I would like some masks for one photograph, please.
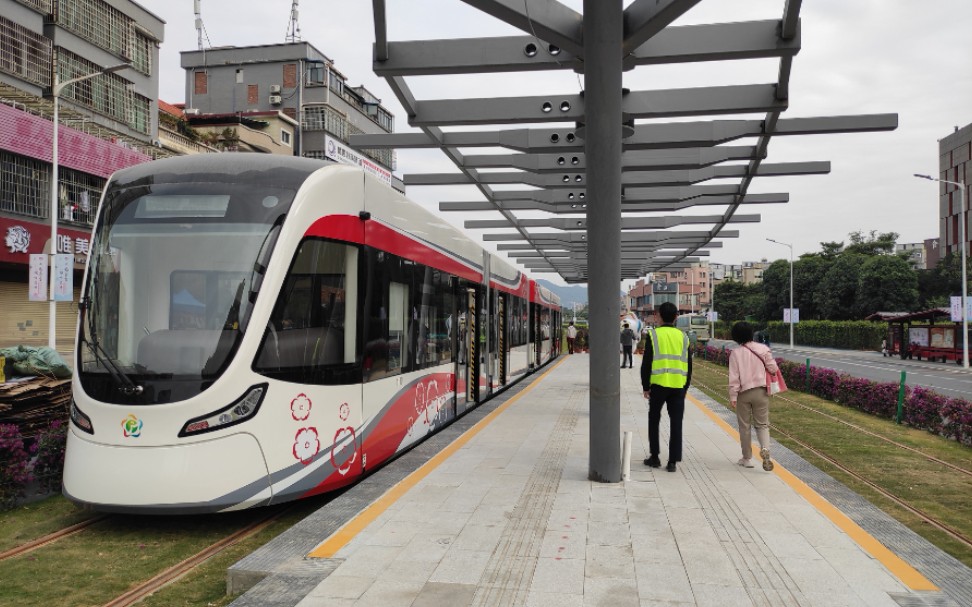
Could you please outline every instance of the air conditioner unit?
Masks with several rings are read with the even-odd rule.
[[[280,105],[282,102],[282,97],[279,95],[270,95],[269,98],[269,103],[272,105]]]
[[[200,112],[198,108],[186,108],[182,111],[187,115],[199,115]]]
[[[269,90],[270,94],[274,94],[279,95],[281,92],[281,87],[282,86],[274,84],[276,85],[270,85],[270,89]]]

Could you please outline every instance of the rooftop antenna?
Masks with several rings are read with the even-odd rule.
[[[203,41],[204,33],[204,28],[201,15],[201,0],[194,0],[195,26],[197,33],[197,47],[199,51],[204,49]]]
[[[290,21],[288,25],[288,30],[286,36],[286,42],[293,43],[301,41],[300,29],[298,21],[299,13],[298,7],[299,1],[297,0],[293,0],[290,16]]]

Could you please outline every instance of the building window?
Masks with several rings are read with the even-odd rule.
[[[131,47],[134,41],[134,20],[106,2],[99,0],[58,0],[54,15],[57,24],[119,57],[131,58],[136,56]]]
[[[133,119],[132,112],[142,111],[141,107],[132,107],[144,103],[147,117],[148,99],[135,94],[129,90],[129,81],[113,73],[96,76],[79,82],[72,86],[66,87],[61,94],[61,99],[67,99],[120,122],[128,124],[140,132],[148,133],[148,120],[138,121]],[[57,68],[59,81],[63,82],[75,78],[99,72],[101,68],[95,64],[59,47],[57,54]],[[132,125],[141,124],[137,127]]]
[[[13,75],[35,84],[43,86],[50,86],[50,75],[49,68],[51,57],[51,41],[43,36],[5,18],[0,17],[0,71]]]
[[[49,214],[50,202],[50,178],[51,168],[50,164],[26,157],[0,150],[0,181],[4,186],[0,191],[0,210],[30,217],[47,218]]]
[[[59,202],[61,213],[60,219],[66,221],[89,226],[93,224],[101,191],[106,183],[106,179],[68,168],[60,168],[59,173]]]
[[[283,65],[282,84],[283,88],[292,89],[297,88],[297,64],[288,63]]]
[[[244,82],[244,70],[241,68],[236,70],[236,83],[239,84],[243,84]]]
[[[204,95],[208,94],[208,76],[206,72],[194,72],[194,94],[199,95]]]
[[[247,86],[247,103],[250,105],[255,105],[259,104],[259,86],[255,84],[251,84]]]
[[[284,145],[290,146],[292,141],[292,135],[290,131],[285,130],[281,130],[281,143]]]
[[[153,41],[149,38],[135,31],[132,46],[132,65],[134,69],[143,74],[147,75],[151,75],[152,71],[152,49]]]

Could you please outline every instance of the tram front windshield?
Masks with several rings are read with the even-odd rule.
[[[146,179],[121,187],[109,186],[91,243],[90,260],[83,296],[83,310],[78,351],[80,376],[85,392],[105,402],[148,404],[171,402],[195,396],[223,372],[245,331],[270,255],[295,192],[290,190],[238,180],[231,182],[146,183]]]

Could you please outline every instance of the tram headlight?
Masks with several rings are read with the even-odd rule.
[[[85,414],[77,407],[76,402],[72,399],[70,410],[70,418],[73,424],[82,431],[93,435],[94,433],[93,426],[89,416]]]
[[[202,416],[190,419],[179,432],[178,437],[185,437],[223,429],[243,422],[252,417],[257,413],[268,388],[268,384],[261,384],[249,388],[243,396],[226,407]]]

